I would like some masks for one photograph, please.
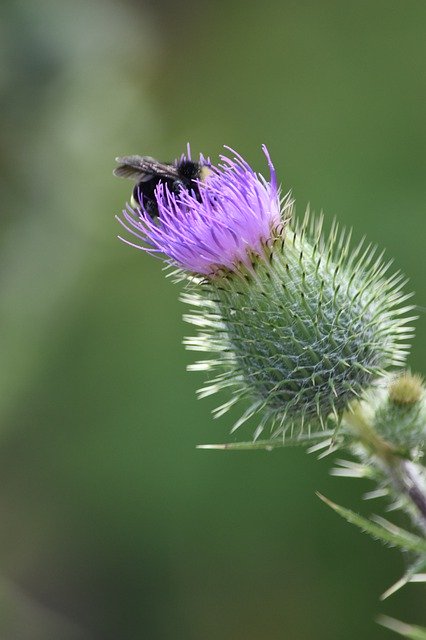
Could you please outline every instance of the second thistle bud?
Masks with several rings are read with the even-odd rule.
[[[372,416],[370,422],[373,429],[387,442],[402,450],[410,451],[423,448],[426,436],[426,390],[419,376],[407,372],[399,376],[392,378],[387,386],[372,397],[370,401]]]

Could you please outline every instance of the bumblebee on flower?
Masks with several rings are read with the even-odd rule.
[[[412,334],[400,303],[407,298],[401,292],[403,276],[386,276],[387,265],[373,258],[374,252],[360,246],[351,253],[348,238],[334,228],[328,240],[323,240],[320,221],[309,221],[308,215],[300,225],[292,220],[292,201],[289,195],[281,197],[275,170],[267,150],[263,147],[269,171],[269,179],[255,172],[241,156],[230,150],[232,157],[222,156],[219,165],[213,166],[201,156],[198,163],[184,157],[167,167],[165,177],[152,172],[156,182],[153,194],[156,216],[147,205],[143,183],[136,208],[128,206],[118,220],[134,240],[123,238],[128,244],[165,259],[191,277],[183,298],[195,311],[185,319],[199,327],[200,334],[186,341],[187,348],[213,353],[214,357],[191,367],[216,373],[200,393],[202,397],[226,388],[232,389],[232,397],[215,412],[220,415],[241,398],[248,402],[248,407],[235,427],[255,415],[259,416],[255,438],[269,425],[273,437],[324,425],[331,415],[336,422],[351,399],[358,396],[389,367],[404,364],[407,348],[404,342]],[[185,163],[190,163],[200,172],[185,181],[178,176]]]
[[[282,206],[274,168],[265,147],[263,147],[270,173],[269,181],[255,173],[237,153],[233,160],[225,156],[220,157],[222,162],[218,167],[213,167],[201,156],[197,165],[201,167],[210,166],[204,178],[195,179],[191,185],[180,184],[178,189],[170,188],[169,181],[158,174],[154,196],[159,217],[153,219],[146,207],[142,193],[137,207],[126,209],[119,220],[126,230],[143,243],[137,247],[152,253],[161,253],[168,257],[176,266],[196,274],[210,275],[221,268],[235,270],[239,262],[249,266],[251,253],[261,253],[265,244],[282,224],[282,211],[291,209],[291,201],[287,198]],[[179,161],[186,164],[191,161],[184,157]]]

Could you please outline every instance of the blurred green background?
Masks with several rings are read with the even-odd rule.
[[[130,183],[112,178],[114,156],[139,152],[169,160],[181,154],[187,143],[215,159],[225,143],[239,150],[257,170],[266,170],[259,145],[267,143],[285,190],[292,188],[300,215],[307,205],[353,228],[356,241],[365,234],[395,257],[395,265],[409,275],[418,305],[426,305],[424,266],[426,183],[426,3],[422,0],[295,0],[194,2],[3,0],[0,11],[1,174],[2,194],[0,269],[1,358],[0,391],[0,638],[10,640],[227,640],[384,639],[393,636],[373,623],[378,611],[425,625],[426,585],[411,586],[382,605],[377,598],[405,568],[402,558],[344,524],[314,496],[315,489],[366,514],[383,508],[359,499],[369,485],[329,477],[330,458],[319,462],[301,450],[238,453],[195,450],[196,443],[227,441],[233,415],[213,421],[209,412],[216,402],[195,400],[202,376],[184,372],[192,357],[180,345],[183,337],[194,330],[182,323],[179,287],[163,277],[161,263],[118,242],[115,216],[129,195]],[[425,373],[426,315],[419,320],[410,366]]]

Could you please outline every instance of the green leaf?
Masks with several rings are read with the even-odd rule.
[[[314,444],[321,441],[327,441],[326,447],[331,444],[329,439],[334,435],[334,431],[330,430],[307,434],[302,434],[292,437],[258,440],[247,442],[240,442],[217,444],[206,444],[197,446],[198,449],[233,450],[257,450],[261,449],[269,451],[276,448],[295,446],[305,446]]]
[[[426,541],[416,535],[402,529],[382,519],[375,522],[363,517],[356,513],[332,502],[317,492],[318,497],[350,523],[356,525],[364,532],[370,534],[373,538],[381,541],[386,544],[419,554],[426,554]]]
[[[381,625],[411,640],[426,640],[426,629],[421,627],[406,624],[390,617],[382,615],[377,618],[377,622]]]

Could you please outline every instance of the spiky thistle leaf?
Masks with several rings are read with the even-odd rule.
[[[318,497],[335,511],[342,517],[350,523],[355,525],[364,532],[368,534],[375,539],[380,541],[389,546],[395,547],[418,554],[426,554],[426,540],[423,539],[397,526],[392,524],[381,518],[376,518],[375,522],[361,516],[353,511],[336,504],[317,492]]]
[[[300,446],[312,446],[315,442],[320,443],[326,446],[332,446],[334,431],[321,431],[317,433],[303,434],[299,434],[293,437],[281,438],[276,438],[265,440],[259,439],[255,441],[243,442],[237,442],[218,444],[212,444],[198,445],[198,449],[211,449],[237,451],[246,450],[265,450],[269,451],[276,448]]]

